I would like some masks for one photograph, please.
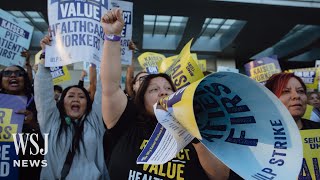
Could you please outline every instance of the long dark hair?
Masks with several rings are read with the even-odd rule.
[[[146,108],[145,110],[144,96],[146,92],[151,80],[155,78],[160,77],[164,78],[170,83],[171,87],[174,92],[176,91],[176,89],[169,75],[162,73],[158,73],[160,74],[151,74],[146,77],[140,87],[134,100],[135,103],[139,111],[140,112],[141,112],[143,116],[148,116],[147,113]]]
[[[79,148],[80,141],[82,141],[82,135],[84,127],[84,122],[86,118],[87,115],[91,112],[92,108],[92,103],[88,92],[84,87],[76,85],[75,85],[65,88],[63,91],[60,99],[57,103],[57,108],[59,109],[61,121],[60,127],[59,131],[58,136],[60,136],[63,130],[67,132],[66,130],[67,130],[68,125],[66,122],[66,118],[68,118],[65,111],[64,103],[64,99],[68,91],[72,88],[77,88],[81,89],[84,93],[87,100],[86,108],[84,114],[82,118],[84,120],[81,120],[79,125],[75,125],[75,124],[71,119],[71,121],[75,128],[75,133],[73,137],[72,145],[72,149],[74,152],[80,149]]]
[[[1,81],[0,86],[0,90],[1,88],[0,93],[8,94],[6,90],[2,88],[2,80],[4,71],[9,67],[16,67],[21,71],[25,73],[23,73],[24,85],[24,94],[29,100],[33,95],[33,90],[32,83],[28,76],[28,74],[25,70],[25,69],[20,66],[16,65],[12,65],[14,66],[9,66],[3,69],[0,73],[0,79]]]

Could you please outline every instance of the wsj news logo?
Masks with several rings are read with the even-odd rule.
[[[48,133],[44,133],[43,135],[44,141],[44,147],[42,148],[41,149],[38,143],[39,141],[39,135],[35,133],[12,133],[13,137],[16,154],[17,156],[19,153],[23,153],[19,155],[23,155],[35,156],[40,155],[46,155],[48,151]],[[47,165],[47,160],[30,160],[26,159],[20,160],[21,159],[17,160],[13,160],[13,167],[46,167]]]

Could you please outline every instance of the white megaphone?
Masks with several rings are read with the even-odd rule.
[[[299,173],[301,168],[303,156],[302,144],[299,131],[292,117],[286,108],[277,97],[266,88],[248,77],[244,75],[230,72],[220,72],[209,75],[198,81],[191,84],[185,88],[179,90],[160,102],[170,115],[188,132],[194,137],[197,137],[209,150],[213,154],[217,157],[231,169],[245,179],[297,179]],[[170,127],[165,124],[168,122],[168,115],[157,116],[158,120],[172,135],[178,145],[181,140]],[[175,151],[179,152],[180,148]]]

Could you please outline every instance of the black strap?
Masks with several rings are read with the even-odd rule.
[[[74,149],[74,139],[73,137],[72,146],[73,151],[71,151],[71,147],[69,150],[61,172],[61,179],[64,180],[67,176],[68,175],[73,162],[74,157],[76,152],[76,149]],[[82,118],[82,119],[80,123],[78,122],[72,121],[72,123],[74,126],[76,131],[79,131],[79,128],[83,128],[84,122],[83,120],[86,115]]]
[[[75,151],[73,151],[69,150],[69,151],[66,158],[64,165],[61,172],[61,179],[64,180],[69,173],[73,160],[75,153]]]

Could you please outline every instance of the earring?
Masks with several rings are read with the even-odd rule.
[[[69,116],[67,116],[66,118],[65,116],[65,121],[67,125],[70,125],[71,124],[71,120]]]

